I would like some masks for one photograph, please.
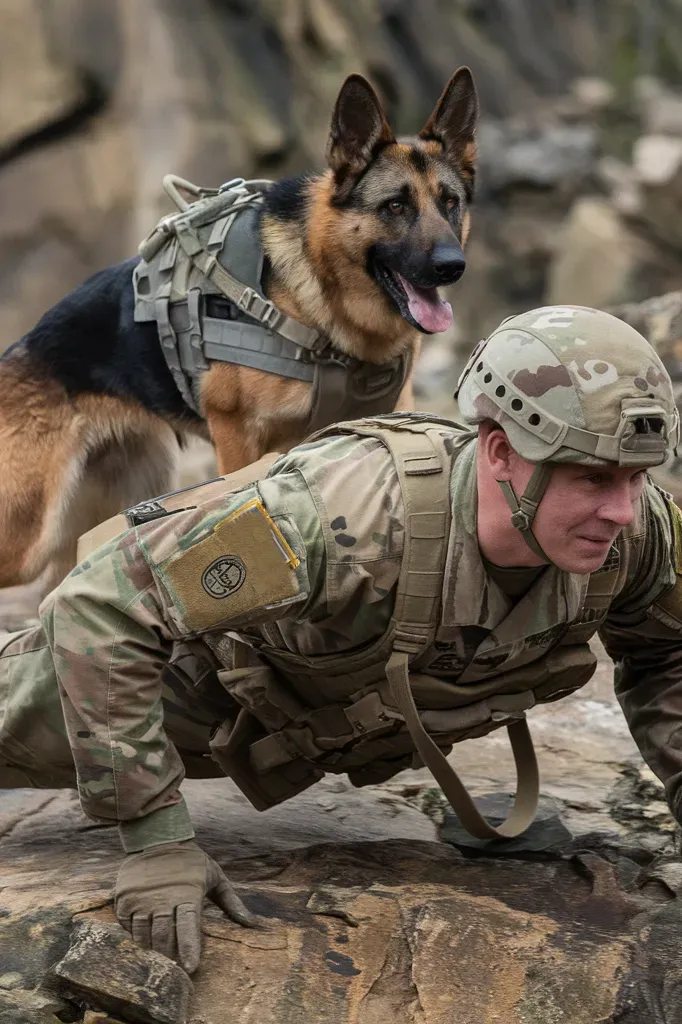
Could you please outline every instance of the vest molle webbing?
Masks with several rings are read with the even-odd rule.
[[[264,192],[273,184],[268,181],[235,179],[216,189],[202,189],[174,175],[164,177],[164,187],[180,210],[164,218],[138,248],[142,259],[133,272],[136,322],[156,321],[162,352],[185,403],[200,415],[199,380],[211,361],[224,361],[311,383],[313,391],[308,431],[317,430],[334,422],[393,411],[410,369],[411,356],[403,355],[386,364],[370,364],[342,353],[316,331],[285,315],[266,298],[262,289],[264,255],[258,231]],[[181,195],[179,189],[198,197],[190,204]]]

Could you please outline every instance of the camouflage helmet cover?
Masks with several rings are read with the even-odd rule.
[[[615,316],[599,310],[578,306],[548,306],[507,318],[473,353],[460,378],[456,393],[461,417],[470,425],[493,419],[503,427],[513,448],[529,462],[574,462],[598,465],[656,466],[664,462],[678,444],[679,424],[671,380],[656,352],[642,335]]]

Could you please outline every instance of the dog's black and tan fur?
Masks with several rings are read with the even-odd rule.
[[[202,380],[203,420],[185,407],[162,355],[155,324],[134,322],[132,272],[136,259],[99,272],[52,309],[0,361],[0,587],[34,579],[50,564],[53,581],[73,567],[77,536],[117,511],[171,488],[176,436],[197,432],[214,442],[221,474],[254,461],[267,450],[285,450],[303,439],[310,406],[310,384],[226,363],[212,363]],[[369,83],[352,74],[343,85],[334,110],[325,172],[279,182],[269,191],[260,223],[268,267],[267,294],[285,313],[325,333],[342,351],[380,364],[417,345],[421,327],[412,317],[400,276],[416,288],[431,290],[459,279],[464,268],[462,249],[468,233],[475,158],[476,94],[469,69],[460,69],[452,78],[420,135],[396,140]],[[410,383],[402,393],[399,408],[411,407]]]

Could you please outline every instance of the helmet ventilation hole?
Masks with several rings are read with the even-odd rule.
[[[536,413],[532,413],[529,417],[529,423],[534,426],[537,426],[540,422],[540,416]]]
[[[492,379],[492,374],[490,373],[486,373],[483,379],[485,383],[490,383]]]
[[[522,410],[523,406],[523,402],[518,398],[514,398],[511,403],[511,407],[514,411],[518,411]]]
[[[504,397],[506,390],[504,386],[503,385],[499,385],[496,389],[495,393],[499,398]]]
[[[483,366],[483,361],[479,362],[476,368],[477,372],[479,372],[482,370]]]

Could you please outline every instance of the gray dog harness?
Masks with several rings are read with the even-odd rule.
[[[155,321],[165,359],[186,405],[201,416],[199,382],[210,361],[222,361],[312,383],[312,407],[307,429],[314,431],[335,422],[393,411],[410,368],[411,356],[405,353],[386,364],[373,364],[351,357],[337,349],[320,333],[287,316],[265,297],[262,286],[264,254],[258,229],[264,194],[272,185],[272,181],[235,179],[216,189],[204,189],[173,175],[166,175],[163,184],[179,211],[164,217],[138,248],[142,259],[133,272],[136,322]],[[191,204],[185,200],[178,189],[197,197]]]

